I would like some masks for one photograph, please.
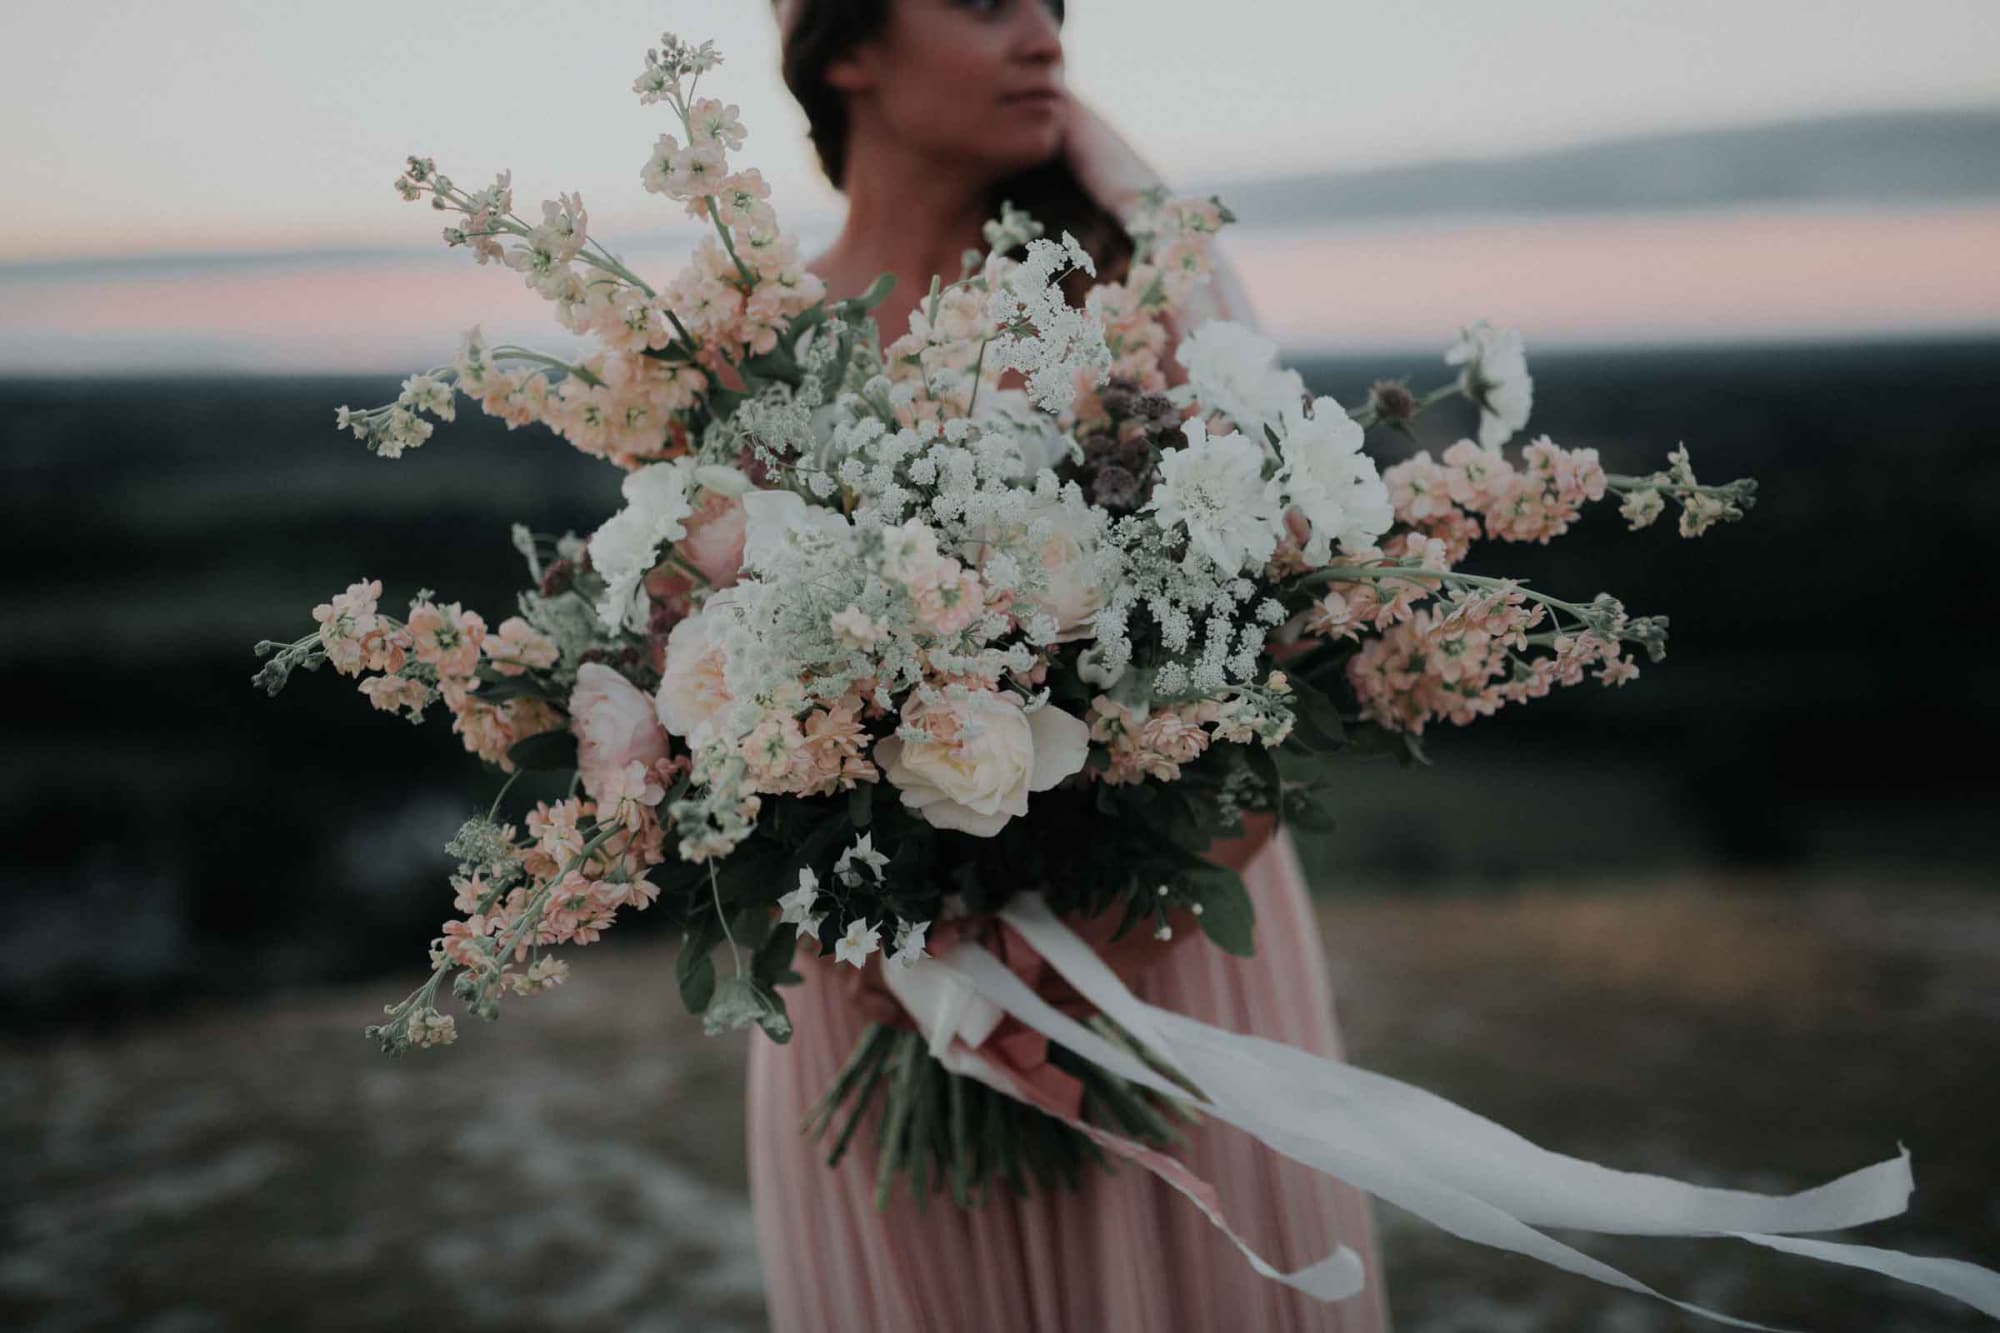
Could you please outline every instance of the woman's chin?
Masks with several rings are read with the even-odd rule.
[[[982,144],[981,152],[991,159],[998,174],[1009,175],[1044,165],[1059,154],[1063,140],[1062,126],[1058,120],[1044,124],[1017,122],[1007,126]]]

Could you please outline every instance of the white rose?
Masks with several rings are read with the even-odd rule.
[[[876,744],[874,756],[905,804],[934,826],[990,838],[1013,817],[1026,814],[1028,793],[1047,790],[1082,768],[1088,753],[1088,727],[1081,720],[1049,705],[1028,714],[1015,694],[990,690],[929,706],[915,701],[905,711],[905,722],[922,725],[934,734],[931,740],[906,742],[892,735]]]
[[[692,746],[699,746],[723,720],[734,701],[726,679],[727,657],[719,632],[733,588],[717,593],[701,611],[677,623],[667,638],[663,675],[654,700],[659,721],[669,734],[686,739]]]
[[[851,532],[848,520],[838,512],[823,506],[811,504],[793,492],[780,490],[750,490],[741,497],[745,518],[745,537],[742,561],[744,569],[765,570],[786,549],[794,533],[822,532],[833,534]]]
[[[1089,516],[1058,503],[1034,508],[1027,517],[1030,525],[1046,519],[1049,535],[1032,548],[1047,577],[1047,587],[1029,595],[1035,608],[1055,618],[1058,630],[1053,642],[1068,642],[1093,636],[1092,618],[1104,606],[1104,590],[1099,582],[1094,557],[1095,542]]]

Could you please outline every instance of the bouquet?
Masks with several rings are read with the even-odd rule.
[[[467,334],[453,362],[410,377],[389,406],[338,410],[337,423],[386,459],[422,445],[465,395],[513,426],[537,424],[622,470],[622,507],[587,537],[513,531],[531,583],[500,623],[422,590],[399,619],[365,578],[315,609],[316,630],[290,643],[264,642],[258,683],[275,694],[294,669],[329,663],[379,708],[418,720],[441,701],[467,749],[512,777],[451,842],[455,915],[431,944],[429,978],[367,1031],[390,1054],[455,1040],[445,989],[481,1019],[565,979],[559,946],[595,942],[625,910],[665,912],[683,934],[678,988],[710,1034],[753,1026],[785,1042],[794,963],[875,971],[915,1021],[872,1027],[812,1118],[837,1161],[878,1096],[882,1198],[897,1178],[970,1204],[997,1180],[1018,1189],[1070,1179],[1108,1151],[1158,1168],[1186,1115],[1231,1115],[1176,1028],[1104,978],[1061,921],[1107,922],[1111,939],[1198,929],[1233,954],[1254,950],[1254,913],[1239,877],[1203,852],[1258,819],[1321,827],[1339,757],[1388,752],[1419,758],[1422,734],[1586,681],[1622,686],[1665,652],[1665,618],[1632,614],[1610,594],[1574,602],[1466,565],[1481,542],[1548,542],[1610,497],[1635,529],[1675,507],[1690,538],[1749,509],[1754,483],[1703,484],[1682,447],[1650,476],[1607,475],[1593,449],[1516,441],[1529,419],[1533,388],[1518,334],[1474,323],[1444,355],[1451,377],[1428,393],[1380,382],[1357,408],[1309,392],[1267,339],[1226,321],[1187,326],[1228,210],[1219,200],[1147,195],[1125,221],[1136,250],[1126,273],[1099,275],[1084,249],[1009,206],[883,347],[870,312],[889,288],[831,301],[779,224],[761,174],[731,161],[746,139],[735,107],[696,92],[720,57],[668,35],[633,85],[671,115],[640,179],[710,229],[684,270],[656,287],[603,246],[573,194],[519,217],[507,173],[473,190],[414,156],[395,188],[450,215],[444,241],[518,273],[592,349],[572,361]],[[1079,1097],[1057,1107],[969,1055],[999,1011],[1040,1015]],[[1044,1014],[981,961],[1022,942],[1069,965],[1084,1017]],[[1475,436],[1377,470],[1369,431],[1406,431],[1454,398],[1476,413]],[[570,795],[503,812],[514,775],[571,772]]]

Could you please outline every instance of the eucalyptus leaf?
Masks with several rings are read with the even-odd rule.
[[[703,1012],[704,1033],[710,1037],[756,1024],[774,1040],[782,1044],[791,1038],[792,1026],[783,1004],[775,993],[746,976],[728,976],[714,986],[713,995]]]

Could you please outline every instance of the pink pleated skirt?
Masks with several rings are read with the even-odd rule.
[[[873,1125],[864,1125],[838,1168],[825,1166],[825,1144],[800,1133],[800,1122],[846,1060],[867,1022],[828,967],[801,960],[806,982],[785,992],[796,1032],[789,1045],[753,1040],[748,1085],[748,1164],[772,1329],[784,1333],[927,1333],[934,1330],[980,1330],[984,1333],[1152,1333],[1159,1330],[1323,1330],[1329,1333],[1381,1333],[1389,1327],[1367,1195],[1274,1154],[1235,1129],[1211,1122],[1189,1127],[1182,1159],[1216,1187],[1226,1214],[1256,1250],[1282,1269],[1299,1269],[1344,1243],[1363,1257],[1367,1291],[1345,1302],[1325,1305],[1254,1273],[1239,1252],[1187,1201],[1133,1164],[1092,1171],[1081,1191],[1056,1190],[1020,1199],[1001,1189],[970,1210],[935,1195],[922,1212],[902,1182],[887,1210],[876,1210]],[[1176,948],[1134,988],[1150,1002],[1214,1023],[1337,1058],[1340,1044],[1320,939],[1292,839],[1281,830],[1243,871],[1257,910],[1257,957],[1236,959],[1198,938]]]

